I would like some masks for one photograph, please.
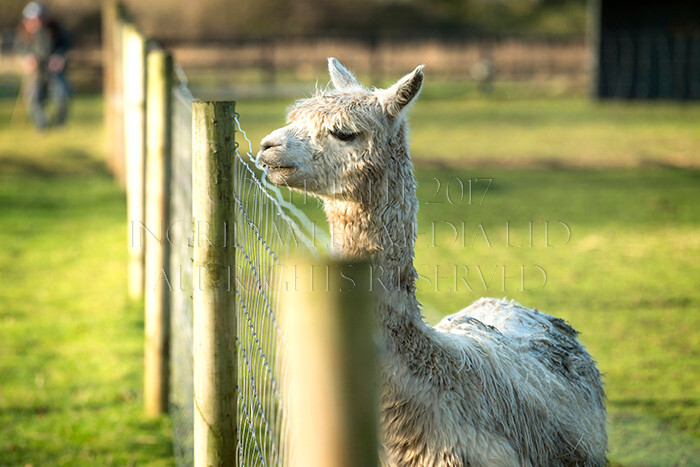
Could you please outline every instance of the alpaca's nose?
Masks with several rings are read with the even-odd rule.
[[[276,145],[274,145],[270,143],[264,143],[266,142],[262,143],[261,143],[260,147],[262,152],[263,152],[275,146]]]
[[[271,138],[267,137],[260,143],[261,152],[265,152],[267,150],[281,145],[281,141]]]

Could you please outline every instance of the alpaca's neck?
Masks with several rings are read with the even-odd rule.
[[[402,290],[413,294],[415,290],[415,270],[413,266],[415,235],[415,219],[411,219],[406,211],[407,207],[397,206],[382,208],[353,201],[328,200],[323,204],[329,221],[332,241],[332,248],[336,255],[346,258],[354,258],[369,257],[373,266],[373,276],[383,284],[384,288],[393,291]]]
[[[420,319],[420,314],[415,296],[416,273],[413,263],[416,234],[416,215],[418,207],[412,166],[408,153],[404,125],[392,140],[385,157],[389,164],[388,169],[372,185],[370,192],[363,195],[361,201],[336,198],[324,200],[324,208],[329,222],[334,251],[340,256],[349,258],[368,257],[372,260],[374,285],[387,293],[381,293],[388,305],[393,305],[386,311],[390,316],[383,317],[392,321],[401,316]]]

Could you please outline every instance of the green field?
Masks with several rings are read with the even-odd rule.
[[[459,97],[428,87],[411,115],[412,143],[421,200],[416,264],[422,276],[418,286],[427,321],[433,322],[485,295],[510,298],[570,320],[606,375],[610,420],[610,458],[614,465],[694,465],[700,458],[700,212],[700,105],[614,103],[597,105],[580,98],[524,99]],[[0,465],[172,464],[168,419],[147,420],[141,414],[142,320],[138,305],[126,301],[126,238],[124,197],[104,170],[100,102],[98,96],[77,98],[70,127],[59,132],[39,135],[29,127],[9,127],[13,99],[0,99],[0,278]],[[263,135],[283,123],[286,101],[241,101],[237,108],[255,146]]]
[[[125,198],[105,170],[100,96],[78,98],[73,106],[71,126],[53,133],[39,134],[24,125],[9,127],[13,99],[0,99],[0,275],[2,282],[0,289],[0,465],[95,465],[172,464],[169,420],[145,420],[142,401],[143,321],[139,305],[126,302],[126,220]]]

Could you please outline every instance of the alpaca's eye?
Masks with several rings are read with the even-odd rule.
[[[352,140],[356,138],[358,135],[357,133],[353,133],[340,131],[332,131],[331,134],[336,138],[342,141],[347,142]]]

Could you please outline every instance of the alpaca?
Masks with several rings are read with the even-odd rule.
[[[370,257],[374,269],[381,272],[382,291],[377,306],[379,328],[383,340],[381,406],[383,464],[394,466],[417,466],[604,465],[607,445],[605,404],[600,374],[590,356],[576,338],[577,332],[560,319],[503,300],[481,299],[432,328],[423,322],[415,291],[416,271],[413,265],[418,209],[412,163],[409,156],[404,112],[423,86],[422,66],[417,68],[388,89],[365,90],[337,60],[329,58],[329,71],[334,90],[319,91],[316,96],[298,102],[289,111],[288,124],[265,137],[256,161],[273,183],[311,191],[323,201],[336,253],[342,257]]]

